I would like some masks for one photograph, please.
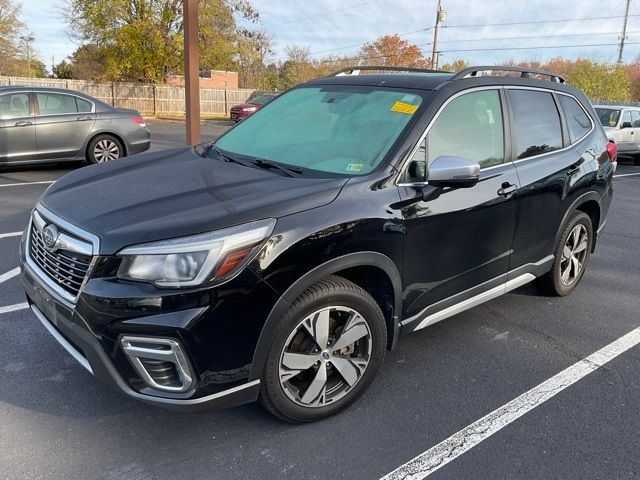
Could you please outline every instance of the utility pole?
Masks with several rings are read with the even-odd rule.
[[[437,49],[439,28],[440,28],[440,23],[446,21],[446,11],[442,9],[441,4],[441,0],[438,0],[437,6],[436,17],[434,28],[433,47],[432,51],[431,64],[431,68],[437,68],[437,56],[439,53]]]
[[[618,64],[621,64],[623,60],[623,52],[626,36],[627,27],[629,10],[630,0],[627,0],[626,3],[625,13],[623,23],[623,27],[622,34],[620,38],[619,52],[618,57]]]
[[[34,42],[34,37],[30,35],[28,36],[23,36],[19,37],[25,42],[26,46],[26,56],[28,68],[28,77],[31,77],[31,64],[30,49],[30,45],[33,40]]]
[[[183,4],[184,32],[184,57],[186,120],[186,141],[187,145],[194,145],[199,144],[201,139],[200,122],[199,52],[198,39],[198,8],[199,0],[184,0]]]

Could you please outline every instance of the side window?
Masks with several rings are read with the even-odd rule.
[[[39,115],[53,115],[77,113],[78,109],[76,105],[75,97],[70,95],[47,93],[37,93],[37,99],[39,107]]]
[[[91,112],[92,108],[92,104],[90,102],[80,98],[76,97],[77,111],[80,113],[87,113]]]
[[[29,93],[15,93],[13,94],[8,94],[0,96],[0,119],[7,119],[29,116]]]
[[[564,111],[570,138],[572,143],[580,139],[590,131],[592,125],[589,117],[583,109],[574,98],[564,95],[558,95],[559,101]]]
[[[635,128],[640,127],[640,112],[637,110],[631,110],[631,118],[632,126]]]
[[[515,143],[516,155],[518,159],[522,159],[557,150],[562,148],[562,133],[559,114],[552,94],[546,92],[527,90],[511,89],[509,93],[514,119]]]
[[[620,127],[623,128],[629,128],[632,126],[631,122],[631,118],[630,111],[626,109],[623,113],[621,120]]]

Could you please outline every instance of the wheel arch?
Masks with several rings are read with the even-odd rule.
[[[557,231],[554,245],[557,245],[564,226],[570,215],[577,211],[581,211],[587,214],[591,219],[593,227],[594,239],[592,246],[592,252],[594,251],[597,241],[597,232],[600,225],[602,208],[600,202],[600,196],[595,192],[591,191],[584,194],[577,198],[566,211]]]
[[[86,144],[84,148],[85,157],[88,161],[89,147],[92,141],[97,137],[101,135],[108,135],[113,137],[119,141],[122,146],[123,150],[123,156],[128,156],[128,151],[127,144],[122,135],[110,130],[104,130],[102,131],[92,132],[88,138]]]
[[[308,288],[315,283],[331,275],[341,276],[355,283],[372,295],[385,315],[388,337],[387,348],[393,348],[399,336],[399,317],[402,306],[402,285],[400,273],[394,262],[387,256],[377,252],[359,252],[345,255],[328,261],[316,267],[299,278],[283,293],[271,310],[261,331],[252,361],[249,378],[251,380],[260,378],[268,354],[273,342],[279,321],[291,304]],[[390,296],[391,305],[385,304]]]

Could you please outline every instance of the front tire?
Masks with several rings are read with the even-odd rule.
[[[281,319],[276,338],[268,355],[261,381],[260,401],[269,411],[282,420],[295,423],[316,421],[334,414],[350,405],[367,389],[375,377],[382,361],[386,345],[386,329],[384,316],[375,300],[359,286],[341,277],[332,276],[313,285],[300,295]]]
[[[593,227],[591,219],[586,213],[577,210],[567,219],[554,254],[554,262],[551,270],[536,280],[536,284],[544,293],[555,296],[565,296],[572,292],[581,280],[588,265],[593,245]]]
[[[92,139],[89,144],[87,150],[87,160],[93,164],[104,163],[110,161],[115,160],[124,156],[124,149],[121,142],[118,139],[111,135],[105,134],[101,134]]]

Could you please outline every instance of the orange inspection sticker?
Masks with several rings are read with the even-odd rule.
[[[419,106],[413,105],[411,105],[397,100],[391,108],[391,111],[403,113],[411,115],[414,114],[418,107]]]

